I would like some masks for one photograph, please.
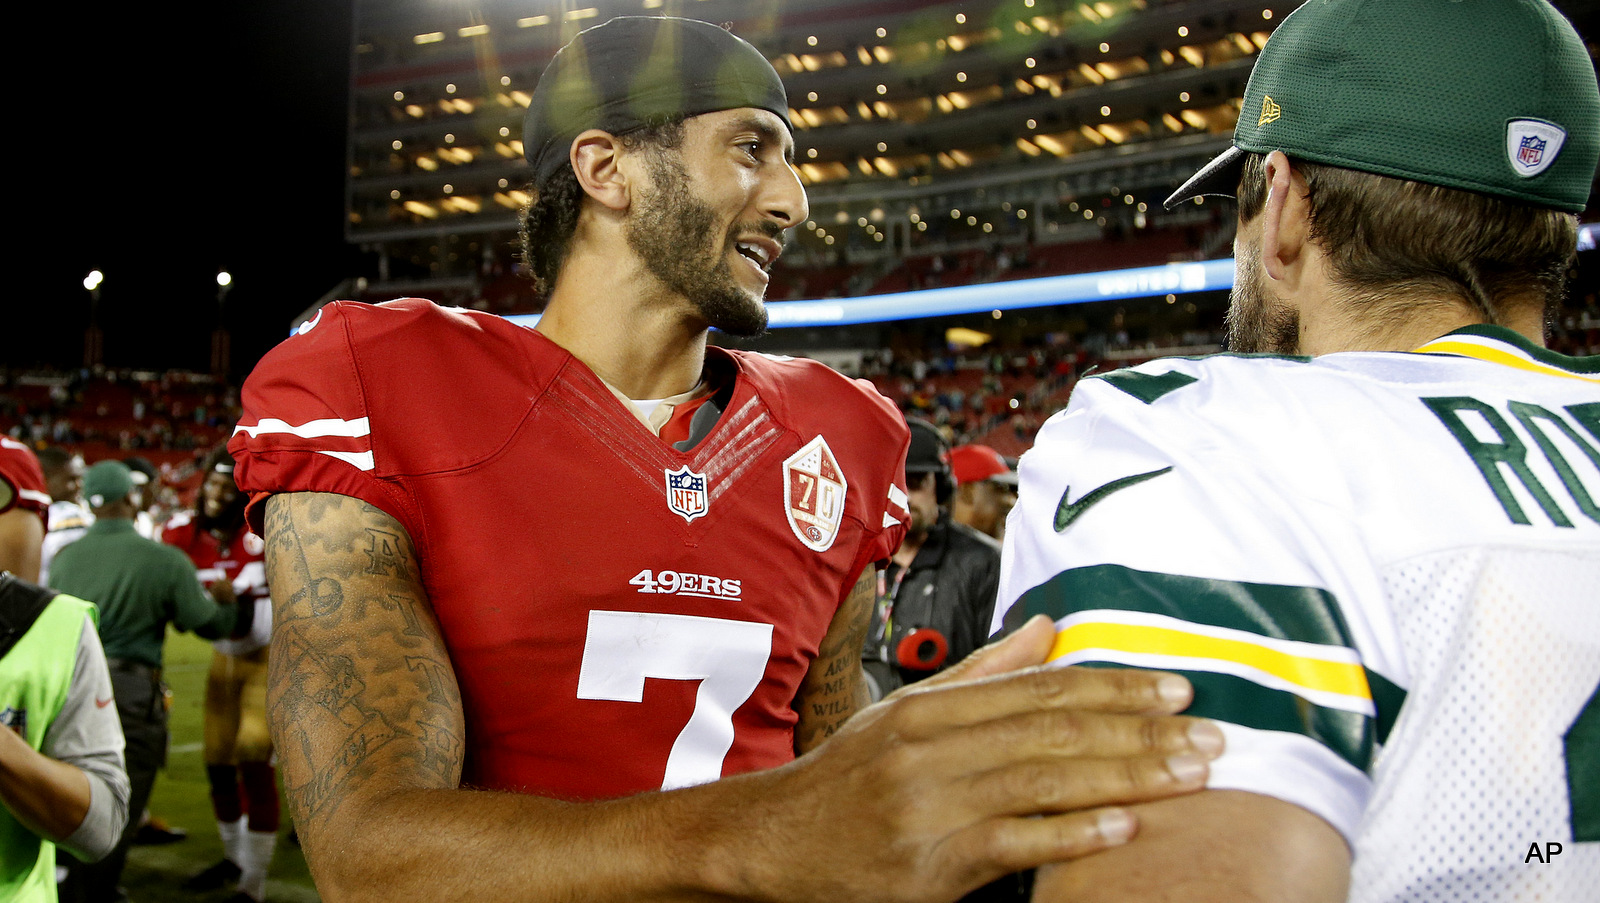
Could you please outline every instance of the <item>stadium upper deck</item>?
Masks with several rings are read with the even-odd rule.
[[[1271,0],[1103,0],[1093,3],[1034,0],[855,2],[836,0],[612,0],[449,3],[360,0],[356,6],[350,150],[348,237],[380,254],[381,279],[473,282],[483,268],[506,264],[528,180],[521,156],[520,125],[529,94],[552,53],[577,30],[620,14],[677,14],[726,23],[768,55],[788,82],[801,174],[811,190],[813,217],[789,254],[792,262],[903,255],[933,240],[948,247],[1010,234],[1042,243],[1075,238],[1115,217],[1133,226],[1174,217],[1159,212],[1159,199],[1228,139],[1253,55],[1294,3]]]

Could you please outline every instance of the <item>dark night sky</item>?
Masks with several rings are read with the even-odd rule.
[[[108,366],[207,369],[217,313],[215,275],[223,267],[235,275],[224,315],[233,335],[234,369],[245,368],[286,334],[290,318],[348,275],[358,274],[359,260],[342,242],[344,146],[350,21],[349,0],[254,0],[250,2],[195,5],[114,4],[62,26],[73,30],[45,71],[37,71],[42,115],[35,120],[14,107],[14,123],[35,122],[34,141],[18,141],[25,161],[12,163],[24,203],[11,209],[25,231],[14,260],[22,291],[5,309],[21,323],[44,321],[42,334],[11,333],[2,363],[13,367],[37,365],[73,366],[80,363],[90,304],[81,280],[97,266],[107,274],[100,305]]]

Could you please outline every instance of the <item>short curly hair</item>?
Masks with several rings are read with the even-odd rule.
[[[547,296],[553,289],[569,252],[585,193],[570,166],[564,166],[533,190],[534,197],[522,212],[520,232],[521,253],[525,268],[540,295]],[[616,136],[626,148],[646,146],[658,151],[681,149],[684,137],[684,117],[675,117],[627,131]]]

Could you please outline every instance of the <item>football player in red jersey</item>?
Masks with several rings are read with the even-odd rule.
[[[178,514],[164,525],[160,539],[183,550],[194,564],[200,581],[220,604],[254,604],[256,613],[249,636],[216,640],[205,692],[204,758],[218,830],[224,846],[224,858],[185,882],[186,889],[209,890],[236,881],[239,892],[256,901],[264,898],[266,877],[275,846],[280,809],[266,709],[270,597],[266,580],[263,540],[245,526],[245,501],[234,482],[235,461],[224,446],[206,456],[196,511]]]
[[[1006,872],[1119,844],[1134,828],[1120,803],[1196,789],[1221,736],[1201,721],[1155,718],[1187,704],[1183,679],[1068,671],[975,681],[1042,661],[1051,633],[1042,621],[962,667],[845,723],[865,702],[859,660],[875,589],[874,565],[897,548],[908,515],[901,473],[908,436],[903,417],[875,390],[815,363],[706,347],[709,327],[745,336],[765,329],[764,292],[785,231],[807,217],[782,82],[759,51],[722,29],[685,19],[623,17],[583,32],[554,57],[531,101],[523,137],[538,196],[525,218],[525,257],[549,296],[538,330],[413,299],[374,306],[332,303],[263,360],[244,387],[245,412],[231,443],[251,522],[264,534],[275,607],[269,702],[287,795],[324,899],[656,900],[716,897],[775,900],[950,900]]]
[[[47,510],[51,502],[40,463],[31,449],[25,443],[0,435],[0,570],[8,571],[26,581],[37,582],[39,578],[41,547],[46,525]]]

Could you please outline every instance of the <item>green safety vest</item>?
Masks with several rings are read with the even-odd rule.
[[[34,750],[41,749],[45,736],[66,701],[76,661],[76,653],[86,614],[98,621],[95,605],[62,593],[54,598],[11,650],[0,659],[0,720],[6,729],[17,730]],[[0,899],[29,903],[57,900],[54,844],[39,837],[16,820],[7,808],[0,806]]]

